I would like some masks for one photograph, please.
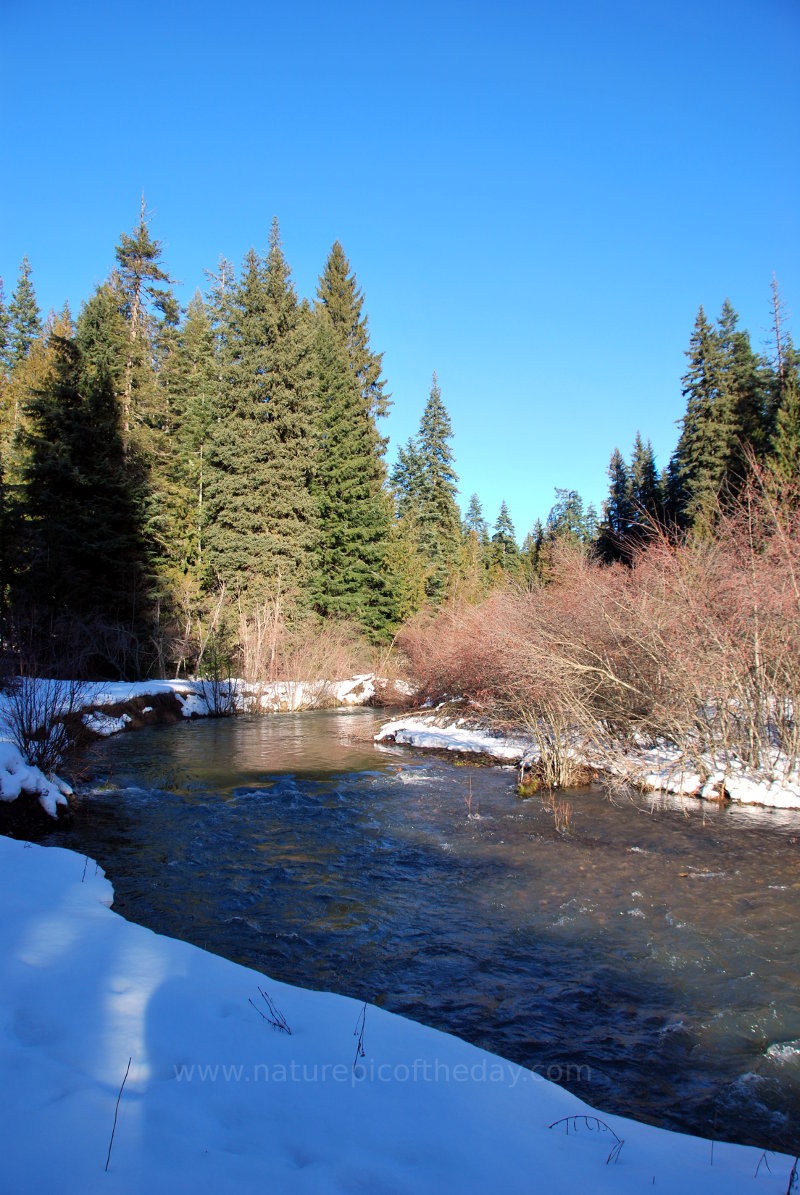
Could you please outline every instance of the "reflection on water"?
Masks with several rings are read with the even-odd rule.
[[[355,995],[456,1034],[552,1077],[599,1107],[689,1131],[797,1151],[800,1141],[792,1115],[800,1104],[800,927],[798,923],[800,814],[628,801],[612,804],[593,790],[572,796],[572,833],[559,836],[540,800],[518,801],[508,769],[457,767],[445,760],[371,744],[379,716],[370,711],[334,711],[157,728],[97,744],[77,826],[66,844],[96,856],[114,882],[117,908],[135,920],[300,985]]]

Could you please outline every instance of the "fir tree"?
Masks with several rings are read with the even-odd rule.
[[[223,359],[223,378],[218,421],[213,430],[209,460],[208,519],[208,560],[212,573],[235,592],[247,591],[255,597],[280,583],[283,592],[290,588],[303,600],[309,600],[317,535],[316,506],[311,490],[316,463],[316,437],[311,363],[311,318],[308,309],[299,305],[280,243],[279,229],[274,221],[266,264],[251,249],[229,308]]]
[[[222,363],[223,380],[219,402],[219,419],[212,429],[209,451],[207,562],[211,576],[236,593],[251,589],[272,575],[273,557],[269,532],[269,512],[260,481],[276,446],[267,419],[268,392],[266,382],[267,350],[269,335],[264,264],[252,248],[245,259],[241,276],[228,308]]]
[[[474,533],[479,543],[485,545],[489,543],[488,525],[484,517],[480,501],[477,494],[472,493],[469,504],[462,526],[464,534]]]
[[[147,420],[148,399],[141,392],[137,397],[136,390],[150,392],[146,348],[150,329],[147,324],[157,312],[165,322],[175,325],[178,320],[178,307],[171,290],[172,280],[161,265],[162,244],[151,237],[147,224],[148,217],[142,195],[140,220],[132,235],[122,234],[115,252],[117,264],[119,289],[124,301],[124,312],[128,326],[128,347],[125,365],[122,399],[122,436],[127,451],[134,421]]]
[[[772,442],[770,465],[783,479],[796,481],[800,479],[800,390],[796,374],[791,374],[786,377],[782,397],[782,403],[777,413],[775,431]]]
[[[515,530],[506,503],[502,501],[499,513],[491,539],[492,547],[492,557],[494,565],[505,573],[513,575],[517,573],[519,565],[519,549],[517,544]]]
[[[389,526],[389,511],[383,487],[384,473],[374,421],[361,393],[356,373],[350,367],[347,348],[324,308],[316,313],[315,368],[319,453],[314,485],[320,529],[317,579],[315,587],[316,606],[323,614],[351,617],[373,634],[385,633],[391,618],[391,605],[386,586],[385,558]]]
[[[548,514],[545,526],[545,537],[551,544],[558,540],[577,546],[587,546],[591,540],[587,526],[582,497],[577,491],[556,487],[555,491],[556,501]]]
[[[724,385],[723,360],[718,339],[700,307],[687,354],[689,365],[683,380],[683,392],[687,405],[679,441],[670,463],[670,512],[680,526],[708,527],[727,474],[735,443],[737,430],[732,396]]]
[[[412,512],[419,513],[423,484],[423,464],[417,441],[412,436],[405,445],[398,448],[397,460],[391,474],[391,484],[395,499],[398,517],[402,518]]]
[[[317,304],[326,311],[335,333],[346,347],[350,368],[354,375],[368,413],[374,418],[387,415],[391,398],[385,391],[386,383],[382,376],[382,354],[371,351],[367,314],[363,312],[364,298],[342,247],[337,239],[332,246],[317,288]],[[383,451],[386,442],[380,441]]]
[[[2,384],[3,378],[10,370],[10,318],[5,303],[3,284],[2,278],[0,278],[0,384]]]
[[[27,256],[24,256],[20,268],[18,282],[8,307],[7,318],[7,339],[8,345],[6,357],[9,373],[13,371],[28,356],[32,343],[42,335],[42,324],[31,277],[31,269]]]
[[[416,443],[420,463],[419,522],[420,550],[428,566],[427,595],[436,604],[445,596],[449,579],[457,564],[460,536],[460,514],[456,500],[457,480],[450,443],[452,432],[450,419],[441,397],[441,393],[435,373],[430,393],[421,421]]]
[[[170,456],[163,500],[164,557],[178,573],[199,582],[204,550],[205,494],[208,446],[218,402],[218,367],[215,354],[213,330],[199,290],[188,306],[185,320],[159,373],[159,385],[165,393],[166,427]]]
[[[137,612],[141,552],[135,503],[131,499],[123,461],[116,397],[108,375],[84,369],[81,350],[71,338],[53,333],[48,339],[54,363],[47,384],[31,394],[27,405],[22,489],[25,515],[22,551],[23,571],[15,590],[16,605],[37,630],[41,646],[47,646],[55,633],[62,657],[81,651],[84,671],[111,668],[121,675],[136,671],[136,643],[142,631]],[[114,650],[103,649],[103,644],[114,644]]]
[[[601,556],[608,561],[625,558],[629,555],[631,530],[635,516],[631,479],[625,462],[618,448],[614,448],[608,468],[609,484],[609,495],[604,504],[604,515],[600,530],[598,546]]]
[[[633,509],[632,514],[633,520],[639,525],[646,528],[651,520],[658,520],[661,515],[662,504],[659,479],[652,447],[650,440],[645,443],[637,430],[632,453],[629,473],[630,485],[630,496]]]
[[[317,445],[312,370],[313,325],[308,304],[298,304],[288,265],[281,247],[278,223],[275,218],[271,230],[266,275],[267,320],[270,334],[266,379],[268,397],[267,416],[276,447],[262,480],[270,512],[275,566],[306,602],[315,567],[314,559],[317,537],[316,505],[311,490],[316,464]]]

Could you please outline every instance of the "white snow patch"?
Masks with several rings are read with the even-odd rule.
[[[10,742],[0,740],[0,800],[11,802],[18,799],[23,792],[32,795],[38,795],[40,805],[53,818],[57,817],[57,807],[68,803],[66,799],[73,791],[65,782],[57,777],[48,778],[37,768],[27,764],[16,745]]]
[[[82,723],[92,732],[102,737],[107,737],[120,732],[131,722],[131,717],[125,713],[116,718],[99,710],[95,710],[91,713],[87,713],[82,716]]]
[[[299,989],[130,923],[110,910],[111,886],[93,862],[75,853],[0,838],[0,1081],[10,1098],[3,1108],[3,1189],[15,1192],[57,1191],[62,1195],[148,1194],[253,1195],[267,1190],[338,1195],[356,1190],[440,1195],[441,1191],[525,1193],[541,1188],[553,1195],[577,1191],[624,1195],[655,1188],[664,1195],[700,1190],[709,1195],[751,1195],[760,1149],[715,1143],[712,1167],[709,1142],[600,1113],[537,1073],[370,1005],[364,1017],[363,1056],[355,1055],[363,1005],[352,999]],[[793,1159],[770,1154],[770,1168],[759,1167],[758,1192],[784,1195]],[[292,1034],[274,1031],[252,1008],[263,987],[291,1025]],[[596,1114],[608,1129],[571,1122],[569,1133],[554,1121]],[[616,1138],[625,1141],[616,1164],[605,1164]],[[118,1112],[108,1172],[104,1171],[118,1101]]]
[[[489,755],[501,763],[518,763],[531,745],[527,740],[499,735],[495,732],[473,728],[463,720],[457,720],[440,726],[431,715],[402,717],[384,724],[374,738],[376,742],[392,742],[422,748]]]

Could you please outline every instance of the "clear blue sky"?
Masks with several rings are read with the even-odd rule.
[[[119,234],[135,226],[142,189],[184,302],[223,253],[238,265],[249,246],[265,249],[271,218],[277,214],[298,293],[312,297],[331,242],[341,240],[365,294],[374,348],[381,351],[395,407],[383,430],[391,436],[390,456],[416,430],[435,368],[452,421],[463,505],[476,490],[491,523],[505,497],[520,538],[552,504],[554,486],[575,488],[599,506],[606,492],[608,459],[617,444],[627,458],[637,429],[652,439],[659,466],[665,465],[677,439],[685,351],[699,304],[716,318],[727,295],[759,348],[768,344],[770,281],[775,272],[788,307],[800,312],[798,209],[800,190],[800,2],[794,0],[576,0],[518,3],[271,3],[261,0],[113,3],[0,0],[0,49],[3,95],[3,181],[0,190],[0,270],[8,297],[27,252],[41,307],[79,306],[110,270]]]

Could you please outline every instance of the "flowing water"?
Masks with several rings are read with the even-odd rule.
[[[74,828],[57,841],[96,857],[115,885],[115,907],[130,919],[187,940],[291,983],[354,995],[462,1037],[552,1078],[601,1109],[700,1134],[797,1152],[800,1139],[800,813],[607,798],[592,789],[569,795],[571,823],[560,833],[542,800],[516,798],[513,770],[464,766],[403,748],[372,746],[380,715],[357,710],[201,722],[126,735],[95,745]]]

